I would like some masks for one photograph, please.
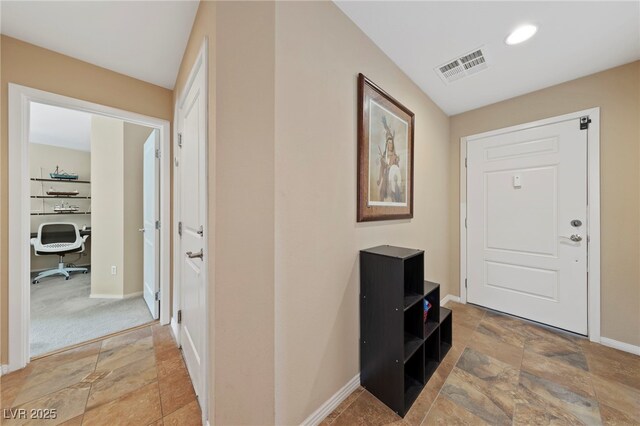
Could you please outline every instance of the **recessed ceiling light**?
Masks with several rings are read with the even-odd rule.
[[[505,42],[509,45],[513,45],[521,43],[527,40],[533,36],[537,32],[537,28],[535,25],[527,24],[519,27],[512,31],[510,35],[506,38]]]

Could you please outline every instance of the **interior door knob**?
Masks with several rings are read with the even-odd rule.
[[[570,236],[571,241],[578,242],[582,241],[582,237],[578,234],[574,234]]]
[[[137,231],[144,233],[145,232],[145,228],[141,228]]]

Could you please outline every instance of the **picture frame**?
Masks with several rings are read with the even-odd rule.
[[[358,101],[357,198],[357,222],[405,219],[413,218],[414,166],[414,113],[366,77],[361,72],[358,76]]]

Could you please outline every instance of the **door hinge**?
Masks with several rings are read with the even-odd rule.
[[[155,229],[159,230],[161,226],[161,224],[159,220],[158,219],[155,223]]]
[[[465,228],[467,228],[467,219],[465,216]]]
[[[159,301],[160,299],[160,291],[157,291],[155,294],[155,301]]]
[[[178,147],[182,148],[182,133],[178,133]]]
[[[584,130],[589,128],[589,124],[593,121],[588,117],[590,116],[582,116],[584,117],[580,117],[580,130]]]
[[[178,233],[181,238],[182,235],[182,230],[183,226],[181,221],[179,222],[178,223]]]
[[[160,149],[156,149],[155,153],[155,157],[159,159],[161,158],[161,154]]]
[[[182,321],[182,311],[180,310],[178,310],[177,315],[177,321],[179,325]]]
[[[467,278],[465,278],[465,288],[467,288]]]
[[[468,160],[466,156],[465,158],[465,168],[469,167],[468,166]]]

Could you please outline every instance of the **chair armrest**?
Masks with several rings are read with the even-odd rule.
[[[35,246],[37,242],[37,238],[31,238],[30,240],[30,244],[33,246]]]
[[[85,243],[87,239],[88,239],[90,235],[85,235],[81,237],[83,241],[83,243]]]

